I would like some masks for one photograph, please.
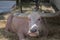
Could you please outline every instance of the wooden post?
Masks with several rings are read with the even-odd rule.
[[[22,0],[19,0],[19,6],[21,13],[23,12],[22,9]]]
[[[39,4],[38,0],[35,0],[36,5],[35,3],[36,7],[36,11],[40,10],[39,9]]]
[[[19,4],[19,0],[16,0],[16,5],[18,8]]]
[[[22,0],[16,0],[16,8],[20,8],[19,9],[22,14]]]

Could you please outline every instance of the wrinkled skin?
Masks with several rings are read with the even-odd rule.
[[[19,39],[20,40],[25,40],[25,38],[23,37],[28,36],[34,37],[42,35],[47,36],[48,33],[46,25],[45,26],[44,21],[37,12],[33,12],[33,14],[30,14],[26,17],[18,16],[10,15],[7,21],[7,22],[5,30],[8,31],[14,32],[18,35]],[[33,31],[35,28],[37,31]],[[29,31],[31,30],[34,32]]]

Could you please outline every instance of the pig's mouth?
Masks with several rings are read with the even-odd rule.
[[[37,37],[40,36],[36,33],[29,33],[27,34],[31,37]]]

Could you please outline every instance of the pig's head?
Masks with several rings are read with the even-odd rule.
[[[29,22],[29,26],[28,35],[32,37],[36,37],[40,35],[39,34],[40,23],[41,19],[40,21],[41,17],[40,19],[40,14],[39,14],[35,12],[36,13],[33,12],[30,16],[29,14],[30,21]]]

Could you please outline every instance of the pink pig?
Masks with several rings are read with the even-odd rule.
[[[18,35],[19,39],[20,40],[25,40],[25,36],[36,37],[42,35],[47,35],[48,33],[47,29],[44,23],[42,18],[38,12],[33,12],[29,14],[26,16],[22,16],[25,14],[19,15],[10,15],[8,18],[5,30],[7,31],[11,31],[16,33]]]

